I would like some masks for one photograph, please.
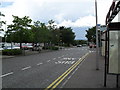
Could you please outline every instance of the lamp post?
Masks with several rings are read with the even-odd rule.
[[[99,66],[98,53],[98,24],[97,23],[98,23],[97,10],[97,0],[95,0],[95,8],[96,18],[96,70],[99,70]]]

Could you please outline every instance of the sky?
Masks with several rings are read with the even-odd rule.
[[[0,18],[7,22],[7,25],[12,24],[12,19],[13,21],[12,15],[15,15],[20,17],[29,16],[33,21],[37,21],[38,20],[42,22],[46,23],[50,20],[53,19],[58,26],[62,26],[71,27],[75,29],[77,29],[72,31],[80,30],[76,32],[75,31],[76,37],[76,39],[86,39],[85,36],[86,33],[84,29],[82,28],[87,28],[92,27],[96,25],[95,18],[95,0],[0,0],[1,5],[0,6],[0,12],[1,12],[6,15],[5,16],[4,18]],[[113,0],[97,0],[98,9],[98,23],[104,26],[105,22],[106,15]],[[81,31],[82,30],[84,31]]]

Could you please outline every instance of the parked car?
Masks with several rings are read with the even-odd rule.
[[[26,44],[22,44],[22,48],[23,50],[27,50],[27,48]]]
[[[26,45],[26,49],[33,50],[33,46],[31,45]]]
[[[92,48],[92,45],[89,45],[89,48]]]
[[[0,47],[0,51],[5,49],[1,48]]]
[[[77,45],[77,47],[81,47],[83,45]]]
[[[94,48],[96,48],[96,45],[93,45]]]
[[[95,44],[91,44],[90,43],[89,48],[96,48],[96,45]]]
[[[20,47],[18,46],[11,46],[13,47],[9,46],[5,46],[5,47],[2,48],[5,49],[20,49]]]
[[[33,51],[41,51],[42,49],[43,48],[39,45],[34,45],[33,47]]]

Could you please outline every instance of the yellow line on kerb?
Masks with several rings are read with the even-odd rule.
[[[71,66],[69,69],[66,71],[63,74],[54,81],[45,90],[47,90],[51,88],[51,90],[52,90],[57,87],[85,58],[89,53],[86,53],[84,56],[82,56],[82,58],[80,58],[76,63]],[[57,83],[56,82],[57,82]],[[55,84],[56,83],[56,84]],[[54,86],[53,86],[54,85]]]

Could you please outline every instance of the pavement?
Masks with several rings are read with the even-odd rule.
[[[100,56],[98,57],[99,63],[99,70],[96,70],[96,52],[92,52],[94,53],[90,53],[86,58],[82,64],[80,64],[78,68],[72,77],[67,79],[65,82],[63,87],[61,88],[116,88],[116,75],[108,75],[107,73],[107,85],[108,86],[104,87],[104,57]],[[119,89],[120,87],[120,76],[119,78]]]

